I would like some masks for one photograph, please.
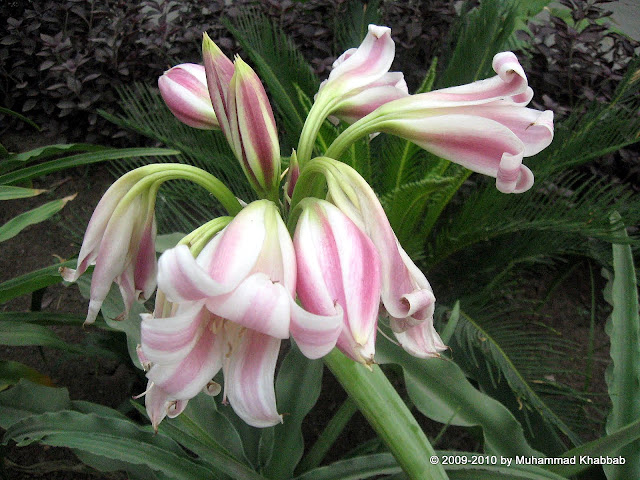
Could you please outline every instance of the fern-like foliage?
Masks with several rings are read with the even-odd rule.
[[[572,352],[573,346],[557,336],[551,335],[536,325],[523,328],[521,320],[513,317],[522,316],[522,312],[514,311],[513,307],[501,309],[482,307],[471,304],[470,308],[475,314],[462,311],[451,342],[452,356],[483,388],[508,406],[525,427],[525,432],[534,446],[548,454],[556,454],[567,449],[558,431],[563,434],[574,445],[581,444],[581,439],[576,431],[588,431],[589,426],[584,425],[584,416],[580,420],[575,413],[591,403],[587,396],[555,381],[555,376],[564,373],[578,374],[575,372],[563,372],[563,358]]]
[[[451,30],[450,37],[457,40],[449,58],[445,63],[446,68],[436,82],[438,88],[460,85],[482,79],[492,75],[492,59],[495,54],[505,49],[514,34],[518,19],[527,12],[520,9],[519,3],[500,0],[483,0],[478,7],[461,15],[458,27]]]
[[[380,25],[382,21],[380,6],[380,1],[376,0],[364,3],[358,1],[352,0],[347,3],[345,15],[335,18],[335,23],[334,27],[336,48],[334,49],[338,55],[350,48],[358,47],[367,33],[369,24],[373,24]],[[344,21],[345,16],[349,21]]]
[[[318,90],[319,82],[307,61],[287,36],[267,18],[255,10],[249,9],[232,21],[225,20],[224,24],[238,41],[250,59],[261,79],[266,84],[278,120],[283,133],[283,149],[289,150],[296,145],[306,117],[305,107],[299,102],[298,88],[311,98]]]
[[[571,235],[578,234],[586,239],[593,238],[612,242],[618,238],[616,231],[623,226],[622,222],[610,222],[610,213],[619,210],[626,224],[637,224],[640,220],[640,202],[626,186],[608,184],[601,180],[591,179],[573,174],[566,174],[529,192],[516,196],[507,196],[497,191],[491,184],[471,194],[449,218],[446,225],[442,225],[432,243],[427,246],[426,263],[431,267],[460,251],[503,235],[529,231],[545,232],[549,235]],[[503,252],[505,258],[511,258],[511,252]],[[633,237],[630,242],[638,242]],[[556,254],[553,249],[548,254]]]

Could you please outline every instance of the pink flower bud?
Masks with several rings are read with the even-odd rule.
[[[195,64],[188,63],[175,66],[166,72],[158,79],[158,85],[162,96],[166,104],[173,114],[182,122],[194,128],[209,130],[220,128],[212,105],[207,86],[205,70],[203,66]]]

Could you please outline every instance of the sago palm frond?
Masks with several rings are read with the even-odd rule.
[[[567,174],[556,177],[556,182],[548,182],[525,194],[507,196],[497,191],[490,184],[467,197],[459,210],[449,217],[446,225],[442,225],[433,243],[427,246],[427,264],[433,266],[459,251],[499,236],[524,231],[546,232],[550,235],[578,234],[586,239],[591,238],[607,241],[615,241],[619,238],[615,232],[625,224],[634,225],[640,223],[640,199],[624,186],[607,184],[604,180],[588,179],[575,175]],[[622,216],[622,221],[611,222],[610,214],[617,210]],[[631,238],[630,242],[638,242],[638,238]]]
[[[275,114],[284,133],[283,148],[295,147],[306,117],[305,109],[298,100],[297,87],[311,98],[318,91],[319,81],[306,60],[287,35],[270,20],[255,10],[250,9],[232,20],[224,20],[225,25],[239,43],[250,59],[253,66],[266,86],[271,98]]]
[[[579,426],[571,422],[574,410],[589,403],[588,397],[555,381],[555,376],[560,373],[563,357],[571,351],[572,347],[569,343],[536,327],[523,328],[522,321],[512,317],[523,314],[509,309],[475,308],[470,303],[469,307],[473,313],[462,311],[451,342],[452,355],[482,387],[509,406],[525,427],[525,431],[537,448],[542,448],[549,454],[563,450],[563,443],[557,432],[562,432],[575,446],[582,441],[576,432]],[[557,404],[551,401],[560,395],[565,402]],[[504,383],[509,386],[505,390]]]

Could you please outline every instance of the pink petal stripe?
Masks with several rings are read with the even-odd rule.
[[[231,81],[230,94],[231,110],[233,117],[233,122],[232,134],[240,152],[239,159],[243,162],[243,166],[258,181],[258,187],[264,190],[270,189],[274,183],[279,180],[280,156],[280,150],[276,125],[272,110],[267,96],[263,86],[255,72],[245,63],[241,59],[237,59],[235,74]]]
[[[90,294],[91,304],[85,323],[93,323],[100,309],[100,305],[107,295],[113,282],[124,270],[128,257],[133,229],[139,217],[140,199],[136,197],[122,215],[118,217],[112,215],[104,233],[96,259],[96,265],[92,277]]]
[[[207,308],[216,315],[253,330],[281,339],[289,338],[290,308],[290,295],[283,285],[273,282],[266,274],[258,272],[248,277],[232,292],[226,295],[207,298],[206,302]]]
[[[401,345],[407,352],[416,357],[423,358],[439,357],[439,352],[446,350],[447,346],[443,343],[438,334],[435,330],[433,324],[433,319],[429,318],[418,325],[410,328],[403,332],[393,332]]]
[[[397,318],[403,318],[408,316],[410,311],[416,312],[422,318],[424,309],[432,308],[432,304],[422,304],[410,305],[405,296],[414,292],[425,289],[432,291],[423,274],[416,276],[417,267],[409,260],[414,269],[410,269],[402,255],[408,258],[400,246],[383,209],[374,192],[364,179],[352,168],[342,163],[334,163],[339,172],[332,182],[328,177],[329,192],[333,203],[367,234],[377,249],[381,264],[381,276],[382,282],[381,295],[383,304],[391,316]],[[348,194],[343,190],[348,187]]]
[[[291,318],[290,331],[302,353],[308,358],[313,359],[322,357],[331,351],[334,347],[338,338],[343,330],[343,315],[342,308],[337,304],[335,314],[323,316],[313,314],[299,307],[291,297]]]
[[[159,78],[158,85],[164,101],[173,114],[182,122],[195,128],[206,129],[212,129],[217,127],[218,123],[209,95],[204,67],[193,64],[183,64],[172,68]]]
[[[364,86],[378,79],[388,71],[395,55],[395,45],[391,37],[391,30],[387,27],[369,25],[367,35],[362,43],[355,52],[343,55],[343,60],[331,72],[327,83],[323,86],[322,90],[330,91],[339,95]]]
[[[244,208],[225,229],[220,232],[200,253],[197,260],[198,265],[215,281],[225,285],[228,289],[226,293],[237,286],[254,268],[262,252],[268,234],[265,223],[265,217],[267,209],[272,210],[276,207],[271,202],[263,201],[256,201]]]
[[[173,302],[198,301],[212,296],[224,294],[234,287],[215,282],[211,277],[201,266],[197,264],[190,251],[186,245],[180,245],[164,252],[158,262],[158,286],[164,293],[167,299]]]
[[[203,57],[208,89],[212,104],[221,129],[230,143],[232,143],[230,124],[229,118],[230,118],[228,91],[230,82],[235,68],[231,62],[205,33],[203,36]]]
[[[498,189],[506,193],[523,190],[528,182],[528,172],[522,170],[521,165],[525,147],[522,141],[506,127],[495,121],[469,115],[447,115],[410,120],[390,120],[384,123],[382,130],[402,137],[441,157],[455,162],[476,172],[496,177]]]
[[[229,398],[231,405],[238,416],[251,426],[262,428],[282,423],[282,417],[277,412],[274,384],[274,374],[281,341],[269,336],[231,324],[227,324],[228,329],[227,336],[230,351],[224,355],[228,359],[223,365],[225,381],[225,396]]]
[[[202,332],[201,331],[211,323],[211,314],[203,308],[203,303],[182,304],[175,316],[164,318],[156,318],[148,314],[142,314],[141,335],[142,352],[151,363],[174,363],[182,361],[191,350]]]
[[[222,365],[223,345],[223,339],[218,337],[213,331],[213,322],[205,322],[204,328],[199,329],[196,342],[191,350],[180,362],[163,364],[164,363],[155,363],[146,375],[156,385],[169,394],[172,399],[185,400],[192,398],[200,392],[220,369]]]

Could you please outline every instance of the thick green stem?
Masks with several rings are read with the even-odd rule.
[[[140,175],[141,177],[125,195],[117,208],[122,209],[126,208],[134,198],[150,188],[159,188],[159,184],[165,181],[179,179],[189,180],[207,189],[213,196],[217,198],[230,215],[236,215],[242,208],[242,206],[236,197],[221,181],[211,174],[199,168],[183,164],[172,163],[168,164],[157,164],[144,166],[132,171],[127,174]]]
[[[333,107],[333,102],[321,102],[316,101],[310,111],[304,124],[299,140],[297,151],[297,156],[300,168],[311,158],[315,144],[316,138],[326,118],[330,113]]]
[[[433,458],[438,458],[424,433],[397,392],[377,365],[373,365],[371,371],[362,365],[351,360],[335,349],[323,358],[325,363],[342,385],[371,425],[390,450],[410,480],[444,480],[448,478],[439,460],[432,464]]]
[[[364,136],[378,131],[379,125],[379,117],[378,113],[374,111],[351,125],[338,136],[329,147],[325,153],[325,156],[338,160],[345,150],[346,150],[358,140]]]

